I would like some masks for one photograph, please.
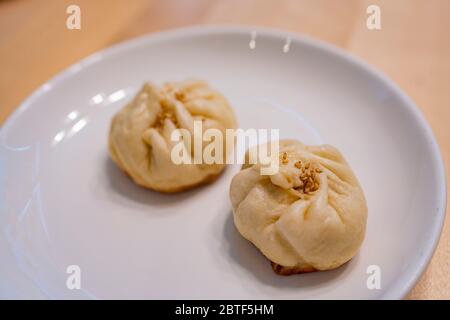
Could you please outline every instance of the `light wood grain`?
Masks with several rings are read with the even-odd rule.
[[[450,45],[450,0],[392,0],[380,1],[350,0],[343,1],[331,0],[163,0],[79,0],[75,1],[57,0],[0,0],[0,124],[35,89],[52,76],[78,60],[98,50],[132,37],[165,29],[198,24],[245,24],[269,26],[307,34],[334,44],[362,58],[383,71],[395,81],[415,100],[433,129],[439,143],[448,169],[450,158]],[[450,225],[446,222],[438,248],[429,267],[409,296],[414,299],[450,299]],[[65,26],[67,5],[74,3],[81,7],[82,19],[82,30],[74,31],[67,30]],[[366,9],[369,4],[378,4],[382,11],[382,31],[369,31],[366,27]]]

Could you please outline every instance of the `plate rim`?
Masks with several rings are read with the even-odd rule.
[[[307,46],[329,53],[366,72],[377,80],[388,86],[400,99],[407,110],[420,127],[421,131],[430,143],[434,162],[438,173],[437,186],[439,193],[439,211],[432,227],[432,236],[426,241],[424,253],[418,262],[407,268],[404,276],[399,277],[389,284],[389,289],[379,297],[383,299],[403,299],[408,295],[427,268],[435,252],[441,236],[446,215],[447,197],[447,178],[444,161],[437,141],[431,128],[421,110],[409,96],[391,79],[385,74],[359,57],[333,44],[312,37],[308,35],[276,28],[250,25],[221,24],[219,25],[200,25],[166,29],[161,31],[147,33],[134,38],[128,39],[97,51],[63,69],[39,86],[7,116],[0,128],[0,142],[5,145],[5,134],[20,116],[33,105],[35,101],[56,86],[62,83],[68,78],[99,61],[139,46],[145,44],[149,44],[176,38],[216,34],[216,35],[233,33],[250,35],[253,31],[260,35],[275,37],[283,39],[289,38],[293,41],[299,42]]]

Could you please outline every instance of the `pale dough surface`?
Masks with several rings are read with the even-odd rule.
[[[168,83],[161,88],[152,84],[146,83],[131,102],[116,114],[112,120],[109,135],[109,148],[111,157],[117,165],[131,177],[139,185],[155,190],[165,192],[175,192],[187,189],[197,185],[211,181],[225,168],[225,164],[195,164],[192,144],[186,140],[186,153],[191,159],[190,163],[184,163],[180,164],[173,161],[172,150],[180,142],[171,140],[171,133],[177,129],[186,129],[191,135],[191,143],[198,134],[194,129],[194,121],[200,121],[202,125],[202,133],[211,128],[218,129],[225,136],[225,130],[236,128],[236,123],[233,111],[227,101],[221,94],[209,87],[206,82],[198,80],[189,80],[184,82]]]
[[[348,261],[356,254],[364,238],[367,216],[367,207],[363,192],[353,172],[338,150],[330,145],[308,146],[293,140],[282,140],[280,144],[280,154],[285,157],[280,163],[279,173],[269,176],[261,175],[259,164],[252,165],[246,164],[240,172],[233,178],[230,189],[230,196],[233,208],[235,225],[244,238],[248,239],[271,261],[282,266],[303,270],[326,270],[336,268]],[[301,180],[300,175],[314,167],[314,174],[310,181],[303,175],[306,184],[315,186],[312,192],[303,192],[310,189]]]

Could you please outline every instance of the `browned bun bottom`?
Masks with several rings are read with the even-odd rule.
[[[288,267],[280,265],[274,262],[270,261],[273,270],[276,274],[286,276],[296,274],[309,273],[318,271],[320,271],[310,266],[304,266]]]

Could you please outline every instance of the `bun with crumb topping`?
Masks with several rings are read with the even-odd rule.
[[[274,272],[284,275],[334,269],[349,261],[357,252],[364,240],[367,216],[366,200],[360,185],[351,168],[337,149],[329,145],[309,146],[293,140],[282,140],[279,144],[279,171],[272,175],[260,175],[260,164],[244,164],[243,169],[233,177],[230,188],[230,197],[233,209],[234,223],[241,235],[252,243],[271,261]]]
[[[221,94],[214,90],[205,82],[197,80],[188,81],[168,83],[161,88],[151,84],[146,83],[131,102],[118,112],[112,120],[109,135],[109,152],[112,160],[138,184],[144,187],[163,192],[177,192],[212,181],[220,174],[225,167],[225,162],[207,164],[202,162],[178,163],[174,162],[171,153],[175,145],[180,143],[172,141],[171,136],[174,130],[183,129],[190,133],[191,141],[182,141],[181,144],[189,159],[193,158],[193,147],[192,143],[195,139],[194,121],[202,124],[202,132],[211,129],[217,129],[225,135],[225,129],[235,129],[236,123],[233,111],[227,101]]]

